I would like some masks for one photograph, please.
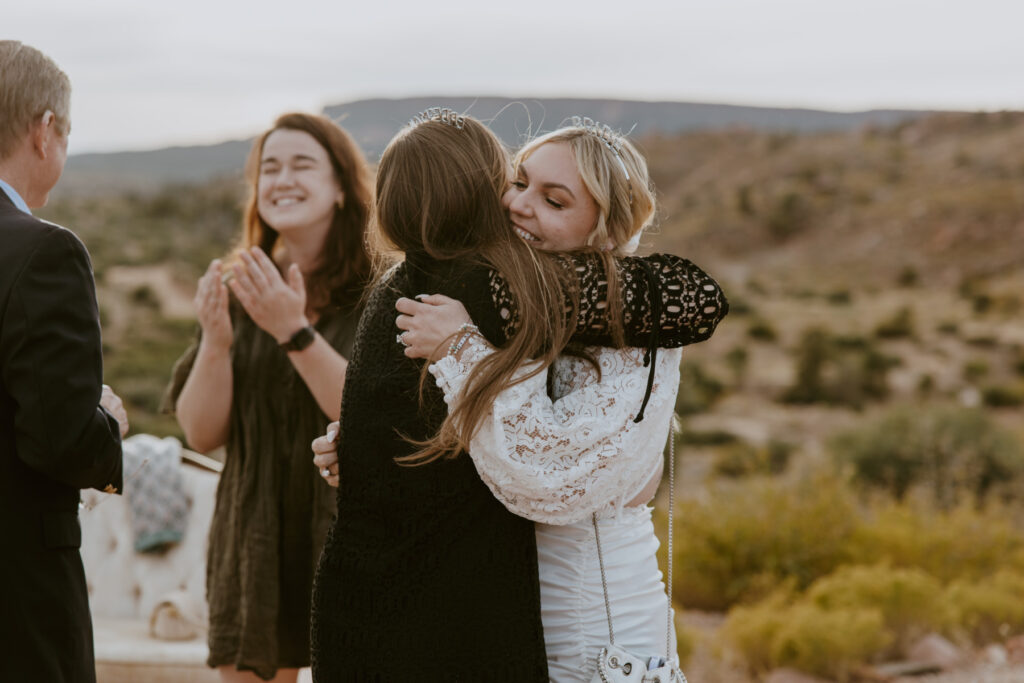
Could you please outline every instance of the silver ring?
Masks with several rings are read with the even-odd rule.
[[[403,336],[404,332],[396,334],[396,342],[403,346],[404,347],[408,347],[409,345],[404,341]]]
[[[320,472],[321,476],[325,478],[330,476],[330,472],[329,468],[324,468],[320,470]]]

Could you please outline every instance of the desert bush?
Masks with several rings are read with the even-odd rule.
[[[857,511],[853,495],[842,479],[825,473],[816,473],[793,482],[758,479],[748,479],[713,486],[711,496],[681,503],[676,525],[674,591],[688,607],[702,609],[723,609],[739,601],[763,596],[789,579],[801,589],[849,559],[848,547],[857,523]]]
[[[935,510],[929,503],[901,504],[890,503],[876,507],[867,514],[851,536],[847,552],[850,556],[883,561],[897,568],[918,568],[944,583],[959,579],[979,580],[990,574],[995,567],[1018,567],[1024,572],[1024,532],[1014,526],[1011,520],[1016,516],[1010,509],[994,504],[983,510],[966,502],[949,511]]]
[[[999,344],[998,339],[992,334],[984,333],[973,335],[964,339],[965,343],[971,346],[984,349],[995,349]]]
[[[897,277],[897,284],[902,287],[911,287],[915,286],[919,283],[920,279],[919,273],[916,268],[909,266],[904,266],[900,271]]]
[[[680,367],[680,382],[676,400],[676,413],[683,415],[690,415],[706,411],[726,391],[723,383],[705,371],[702,365],[694,361],[683,361]]]
[[[753,308],[748,300],[740,296],[730,293],[729,298],[729,315],[734,317],[738,316],[751,315]]]
[[[711,469],[716,475],[736,478],[754,475],[776,475],[784,472],[794,448],[791,444],[773,440],[762,446],[755,446],[746,442],[733,443],[717,452]]]
[[[772,237],[778,241],[783,241],[807,228],[809,220],[809,210],[807,203],[801,195],[795,192],[786,192],[773,199],[765,218],[766,224]]]
[[[741,215],[748,216],[754,216],[756,211],[752,197],[752,188],[749,184],[745,184],[736,189],[736,208]]]
[[[885,629],[882,612],[875,608],[841,608],[827,611],[806,600],[788,604],[785,597],[775,596],[751,607],[738,607],[731,611],[722,629],[722,639],[742,655],[752,673],[762,673],[773,668],[788,666],[813,674],[843,681],[857,664],[868,660],[889,646],[893,636]]]
[[[884,399],[889,393],[887,377],[889,368],[894,364],[894,359],[881,353],[861,337],[835,337],[820,328],[812,328],[805,331],[795,351],[796,361],[796,374],[793,385],[782,394],[782,401],[790,403],[822,403],[859,408],[868,401]]]
[[[1024,455],[1014,435],[1000,427],[981,411],[956,407],[935,406],[923,408],[902,406],[863,426],[840,433],[830,440],[829,446],[837,462],[851,465],[856,479],[868,485],[885,489],[900,501],[914,484],[926,484],[939,506],[950,508],[966,493],[980,503],[994,486],[1000,483],[1005,493],[1008,484],[1024,473]]]
[[[797,363],[796,368],[796,377],[794,385],[785,395],[785,401],[796,403],[812,403],[823,399],[825,395],[824,388],[823,370],[830,357],[830,347],[828,334],[823,330],[815,328],[805,331],[796,350]]]
[[[886,630],[893,635],[893,647],[902,648],[929,632],[945,629],[954,621],[955,615],[947,603],[943,601],[943,588],[939,581],[927,573],[918,568],[893,568],[884,564],[870,566],[852,566],[842,567],[832,574],[817,581],[807,590],[806,599],[823,610],[874,608],[881,612]]]
[[[841,290],[835,290],[827,294],[825,298],[829,304],[840,306],[843,305],[849,305],[852,301],[852,293],[847,289],[843,289]]]
[[[678,434],[680,444],[703,446],[716,446],[734,443],[739,440],[733,433],[722,430],[694,430],[683,428]]]
[[[733,374],[734,382],[738,387],[744,383],[749,362],[749,354],[746,348],[741,346],[735,346],[726,355],[725,360]]]
[[[972,359],[964,363],[962,372],[964,379],[969,382],[975,382],[989,373],[990,368],[988,362],[982,359]]]
[[[1002,569],[993,576],[978,580],[958,580],[948,586],[944,595],[944,601],[954,611],[956,630],[965,633],[978,646],[1024,633],[1024,572]]]
[[[943,321],[937,325],[937,331],[943,334],[953,336],[959,333],[959,324],[954,321]]]
[[[1024,404],[1024,387],[1018,384],[1013,385],[994,385],[988,386],[982,389],[982,400],[985,405],[993,407],[1016,407]]]
[[[753,339],[760,341],[772,342],[776,341],[778,336],[774,327],[766,321],[761,319],[753,320],[748,328],[748,335]]]
[[[913,312],[909,307],[903,306],[890,317],[881,321],[875,329],[874,333],[876,337],[886,339],[904,338],[913,337],[915,333],[915,329]]]

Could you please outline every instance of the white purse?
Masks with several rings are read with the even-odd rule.
[[[640,656],[615,645],[610,606],[596,513],[592,517],[599,560],[609,632],[609,644],[602,648],[597,658],[597,669],[590,683],[688,683],[680,668],[677,657],[668,658],[668,654],[674,651],[671,643],[673,610],[672,605],[673,534],[674,472],[674,429],[670,428],[669,437],[669,522],[667,587],[668,607],[666,635],[666,656]]]

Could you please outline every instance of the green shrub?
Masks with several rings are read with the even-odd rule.
[[[1024,572],[1002,569],[993,576],[980,580],[959,580],[950,584],[945,591],[944,600],[954,612],[957,628],[967,634],[975,644],[982,645],[1024,633]]]
[[[832,574],[817,581],[807,590],[806,599],[823,610],[874,608],[882,614],[884,625],[894,638],[894,647],[904,647],[928,632],[942,630],[952,623],[955,617],[949,606],[943,600],[943,588],[939,581],[919,568],[893,568],[882,564],[873,566],[844,566]]]
[[[995,567],[1018,567],[1024,570],[1024,532],[1016,528],[1011,521],[1015,515],[1002,506],[993,505],[986,509],[979,509],[966,502],[949,511],[936,511],[928,505],[890,504],[872,510],[853,533],[848,549],[850,556],[882,561],[898,568],[917,568],[944,583],[957,579],[980,579],[990,574]]]
[[[674,590],[684,604],[696,609],[723,609],[739,601],[763,596],[789,579],[801,589],[849,559],[848,549],[857,524],[857,511],[852,492],[843,480],[822,472],[792,482],[758,479],[747,479],[714,485],[710,496],[681,503],[676,522]]]
[[[707,431],[693,430],[684,428],[678,432],[680,445],[715,446],[734,443],[739,439],[733,433],[722,430],[705,430]]]
[[[870,608],[844,608],[826,610],[806,601],[787,604],[786,596],[778,595],[750,607],[737,607],[731,611],[721,631],[721,638],[741,654],[751,672],[757,674],[777,667],[788,666],[816,675],[845,680],[856,665],[870,659],[887,648],[892,640],[891,634],[885,629],[881,610]]]
[[[982,359],[973,359],[968,361],[964,364],[962,373],[965,380],[969,382],[975,382],[988,374],[990,368],[988,362]]]
[[[680,415],[690,415],[706,411],[726,391],[721,381],[712,376],[705,371],[702,365],[694,361],[682,361],[680,368],[680,382],[676,400],[676,407],[675,412]]]
[[[830,441],[830,447],[837,462],[851,465],[856,479],[866,484],[887,490],[898,500],[904,497],[913,484],[926,484],[941,507],[951,507],[964,493],[981,502],[992,488],[998,485],[1007,493],[1010,489],[1009,484],[1024,473],[1024,456],[1015,437],[978,410],[955,407],[935,406],[926,408],[901,407],[861,427],[840,433]]]
[[[788,666],[816,675],[847,681],[854,667],[885,651],[893,637],[883,626],[884,618],[878,609],[850,608],[827,610],[803,602],[787,610],[787,619],[774,638],[772,652],[776,666]]]
[[[826,301],[833,305],[849,305],[852,301],[852,293],[848,290],[845,289],[841,290],[836,290],[831,292],[826,295]]]
[[[734,383],[738,386],[744,383],[749,362],[749,354],[746,348],[739,346],[735,346],[726,355],[725,360],[733,374],[734,378]]]
[[[773,342],[777,340],[777,333],[774,327],[764,320],[759,319],[751,322],[748,328],[748,335],[753,339],[760,341]]]
[[[875,336],[879,338],[889,339],[913,337],[915,332],[914,327],[914,318],[912,310],[908,307],[902,307],[889,318],[881,321],[875,329]]]
[[[790,606],[791,597],[782,591],[767,597],[759,603],[748,606],[737,606],[731,610],[719,634],[720,639],[736,650],[743,658],[749,670],[753,673],[764,673],[776,666],[774,647],[774,643],[788,616],[787,611]]]
[[[894,359],[879,352],[866,340],[861,337],[835,337],[820,328],[810,328],[804,332],[795,353],[796,369],[794,383],[781,397],[784,402],[801,404],[822,403],[860,408],[865,402],[884,399],[888,394],[888,370],[895,363]]]
[[[959,330],[959,324],[954,321],[943,321],[936,327],[937,331],[943,334],[952,336],[958,334]]]
[[[800,232],[809,224],[809,209],[806,202],[801,195],[794,192],[786,192],[772,201],[766,217],[766,223],[772,237],[778,241],[783,241]]]
[[[774,440],[760,447],[744,442],[733,443],[717,452],[711,469],[716,475],[736,478],[754,475],[776,475],[785,471],[794,448],[791,444]]]
[[[1020,385],[993,385],[984,388],[982,391],[982,400],[985,405],[993,407],[1016,407],[1024,404],[1024,388]]]
[[[915,286],[919,283],[920,277],[918,272],[913,266],[904,266],[901,270],[897,278],[897,284],[902,287],[911,287]]]

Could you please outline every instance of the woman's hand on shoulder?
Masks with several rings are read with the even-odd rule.
[[[202,341],[219,349],[229,349],[233,340],[233,330],[228,308],[228,291],[222,280],[222,265],[220,259],[215,259],[210,264],[206,272],[199,280],[196,294],[193,301],[199,323],[203,332]]]
[[[314,454],[313,463],[318,470],[321,477],[331,486],[337,488],[340,482],[338,469],[337,438],[340,427],[338,420],[329,424],[325,435],[318,437],[312,442],[311,447]]]
[[[241,253],[242,263],[234,266],[234,277],[228,285],[252,320],[262,329],[281,343],[287,342],[295,332],[309,324],[305,315],[306,301],[306,292],[302,275],[297,265],[293,264],[288,269],[286,283],[271,260],[258,246]]]
[[[473,323],[462,302],[442,295],[418,295],[415,300],[403,297],[397,300],[396,308],[401,314],[396,319],[396,325],[402,331],[399,335],[401,343],[405,346],[404,353],[408,358],[426,358],[434,362],[446,355],[448,348],[447,344],[463,325]]]

